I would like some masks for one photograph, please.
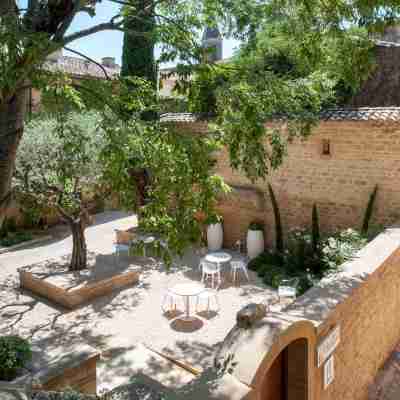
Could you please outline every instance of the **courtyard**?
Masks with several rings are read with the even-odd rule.
[[[135,373],[142,372],[169,387],[180,387],[195,377],[161,358],[147,357],[148,348],[201,371],[212,365],[216,349],[236,323],[236,313],[244,306],[252,302],[270,302],[276,298],[276,292],[266,287],[253,271],[249,271],[250,283],[242,279],[239,284],[232,284],[227,267],[223,274],[221,287],[218,292],[220,310],[207,312],[200,310],[192,322],[182,321],[182,313],[164,313],[161,308],[166,290],[177,283],[200,282],[201,274],[198,268],[200,257],[195,250],[189,250],[182,259],[177,259],[168,271],[160,261],[150,258],[134,256],[120,258],[120,266],[135,264],[141,268],[139,283],[96,299],[72,311],[68,311],[38,296],[19,290],[18,268],[43,263],[63,264],[67,262],[71,249],[71,239],[64,226],[59,226],[51,230],[55,239],[43,244],[0,255],[1,292],[0,307],[0,335],[16,333],[29,339],[33,347],[37,346],[48,354],[67,354],[80,346],[89,345],[102,353],[97,372],[97,387],[99,393],[128,382]],[[94,224],[87,229],[87,241],[90,264],[100,264],[100,269],[115,268],[113,249],[115,234],[114,229],[128,229],[136,224],[136,216],[118,212],[106,212],[96,216]],[[178,304],[178,310],[184,310],[183,305]]]

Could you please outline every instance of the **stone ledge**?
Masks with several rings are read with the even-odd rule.
[[[139,267],[132,267],[126,271],[117,273],[113,276],[95,281],[81,283],[74,288],[72,288],[64,282],[57,281],[36,276],[33,272],[22,269],[19,270],[20,284],[21,288],[26,289],[55,303],[69,309],[73,309],[94,299],[111,293],[122,288],[129,286],[138,282],[140,273]],[[65,273],[65,278],[71,276],[71,281],[74,273]]]

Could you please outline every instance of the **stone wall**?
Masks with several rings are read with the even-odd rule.
[[[287,392],[287,400],[367,400],[369,389],[380,369],[398,343],[400,336],[400,321],[397,316],[400,305],[400,227],[386,230],[359,252],[356,258],[344,264],[339,274],[326,279],[299,298],[291,305],[279,312],[271,312],[248,330],[235,326],[226,338],[217,357],[223,357],[227,354],[233,353],[237,362],[233,375],[239,381],[253,388],[251,400],[269,399],[278,400],[282,397],[271,392],[271,387],[276,391],[277,385],[273,382],[284,375],[287,387],[282,389]],[[336,327],[340,332],[340,342],[333,351],[334,363],[334,380],[328,387],[324,388],[324,363],[320,367],[317,362],[318,347]]]
[[[281,167],[269,177],[279,204],[284,230],[310,226],[313,203],[318,205],[321,227],[323,231],[349,227],[359,228],[362,224],[364,213],[371,193],[377,183],[379,187],[372,224],[389,224],[399,219],[400,209],[400,185],[398,179],[400,168],[400,127],[398,123],[385,123],[370,121],[327,121],[322,123],[306,141],[298,140],[288,146],[288,156]],[[266,182],[262,181],[253,184],[238,172],[231,170],[227,153],[223,152],[218,157],[218,164],[216,172],[224,177],[227,183],[236,188],[230,198],[223,200],[220,205],[220,211],[224,218],[225,245],[230,246],[237,240],[245,238],[248,225],[253,219],[262,219],[266,225],[266,240],[270,246],[274,240],[274,218]],[[331,155],[322,155],[323,140],[329,140]],[[254,200],[264,198],[262,202]]]

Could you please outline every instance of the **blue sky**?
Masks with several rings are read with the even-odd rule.
[[[107,31],[105,32],[100,32],[94,35],[79,40],[70,44],[69,47],[81,52],[98,61],[103,57],[108,56],[116,58],[117,63],[121,63],[123,33],[118,31]],[[102,22],[108,22],[118,11],[118,5],[107,0],[100,3],[96,6],[96,16],[92,18],[85,13],[80,13],[75,19],[71,28],[74,31],[83,29]],[[231,57],[237,42],[229,39],[224,41],[223,52],[224,58]],[[26,4],[26,0],[22,0],[18,1],[22,8]]]

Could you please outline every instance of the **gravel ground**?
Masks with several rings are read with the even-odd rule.
[[[49,260],[67,262],[71,249],[71,238],[64,227],[57,227],[53,232],[56,238],[48,243],[6,254],[0,255],[0,334],[17,333],[48,349],[68,352],[74,343],[86,343],[103,352],[103,364],[99,369],[99,388],[110,389],[121,383],[121,376],[128,383],[132,370],[126,361],[129,357],[122,356],[134,351],[137,344],[142,343],[157,351],[170,354],[197,368],[205,368],[210,365],[215,349],[235,323],[236,312],[251,301],[264,301],[274,296],[274,292],[263,285],[254,274],[250,273],[250,283],[244,283],[239,287],[232,285],[227,275],[223,276],[223,284],[219,293],[220,313],[200,314],[194,324],[182,323],[179,319],[166,316],[161,310],[161,304],[166,288],[179,282],[200,281],[200,274],[197,268],[199,257],[192,251],[188,252],[183,259],[177,261],[175,267],[167,272],[163,264],[150,259],[138,258],[129,258],[122,262],[139,264],[143,271],[138,285],[99,299],[70,313],[27,293],[21,293],[18,287],[17,268]],[[87,229],[86,233],[90,262],[94,263],[107,260],[112,264],[112,245],[114,238],[114,229],[125,229],[136,224],[136,217],[119,212],[108,212],[96,216],[95,224]],[[159,365],[148,365],[146,371],[154,372],[153,376],[157,375]]]

